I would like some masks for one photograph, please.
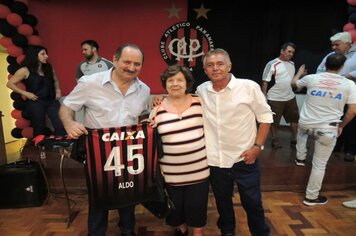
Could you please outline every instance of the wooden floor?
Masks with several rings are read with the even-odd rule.
[[[300,193],[276,191],[263,192],[263,199],[267,220],[271,230],[271,235],[338,235],[343,236],[350,235],[355,235],[356,229],[356,210],[344,208],[340,203],[346,200],[356,198],[355,191],[329,191],[325,193],[329,200],[328,204],[321,206],[309,207],[302,204],[301,201],[304,196]],[[85,236],[87,227],[86,223],[87,217],[87,202],[85,194],[71,193],[70,196],[76,203],[73,207],[73,211],[77,214],[69,228],[66,227],[66,221],[67,213],[64,200],[62,195],[51,196],[48,202],[39,207],[15,209],[0,209],[0,235],[9,236],[15,235],[24,236],[47,236],[72,235]],[[136,228],[138,235],[145,236],[166,236],[170,235],[170,228],[166,226],[163,220],[157,219],[140,205],[136,207],[136,215],[137,221]],[[210,194],[208,213],[208,223],[205,231],[205,235],[210,236],[218,236],[219,232],[216,226],[217,213],[213,196]],[[235,204],[235,210],[237,221],[237,235],[249,235],[245,213],[240,204],[238,194],[235,194],[234,200]],[[118,215],[116,211],[110,211],[108,232],[107,235],[119,235],[119,231],[116,225],[118,221]]]
[[[294,165],[295,149],[289,146],[289,130],[281,128],[280,132],[283,148],[278,150],[270,149],[270,139],[266,144],[266,149],[260,158],[262,178],[263,202],[268,223],[271,229],[271,235],[356,235],[356,209],[345,208],[340,204],[344,201],[356,198],[356,163],[343,162],[343,156],[333,154],[328,165],[323,185],[322,194],[328,197],[329,201],[326,205],[321,206],[309,207],[302,204],[305,188],[310,172],[312,145],[312,139],[309,143],[309,149],[307,167],[298,167]],[[69,188],[74,219],[69,228],[66,227],[67,208],[60,182],[58,166],[59,161],[58,154],[48,152],[47,157],[43,162],[49,180],[51,193],[48,201],[39,207],[11,209],[0,209],[0,235],[8,236],[17,235],[45,236],[60,235],[86,235],[87,225],[87,198],[82,166],[67,158],[65,165],[65,180]],[[137,221],[136,230],[140,236],[170,236],[170,230],[163,220],[157,219],[139,204],[136,209],[136,215]],[[220,235],[216,226],[217,214],[214,198],[210,193],[208,213],[208,222],[204,235],[211,236]],[[237,224],[237,235],[250,235],[247,227],[246,216],[240,204],[238,193],[236,193],[234,199]],[[108,235],[119,235],[119,231],[117,226],[118,216],[116,211],[110,211]],[[17,144],[7,144],[8,160],[15,160],[23,143]],[[36,159],[37,150],[27,146],[22,153],[22,157]]]

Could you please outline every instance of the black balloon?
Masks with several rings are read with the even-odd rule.
[[[13,35],[17,33],[17,29],[13,26],[8,23],[7,20],[3,19],[0,19],[0,32],[3,36],[8,37],[12,37]]]
[[[36,17],[30,14],[26,14],[23,18],[23,22],[24,24],[28,24],[32,26],[33,27],[35,27],[37,25],[38,21]]]
[[[12,0],[0,0],[0,4],[6,5],[6,6],[10,7],[14,1]]]
[[[356,6],[353,6],[349,5],[347,9],[347,14],[349,15],[355,12],[356,12]]]
[[[12,42],[17,46],[24,48],[28,46],[28,41],[27,37],[21,34],[15,34],[12,38]]]
[[[27,5],[21,2],[18,2],[16,1],[12,3],[11,8],[12,12],[19,14],[21,17],[25,16],[26,12],[27,14],[28,9]]]
[[[9,55],[8,55],[6,59],[9,64],[16,64],[17,63],[16,59],[17,58]]]
[[[352,24],[356,24],[356,12],[352,13],[349,17],[349,22],[354,23]]]
[[[34,28],[33,29],[33,35],[37,35],[38,37],[39,33],[38,30]]]
[[[21,100],[15,100],[13,103],[13,107],[18,110],[24,110],[26,105],[25,101]]]
[[[11,99],[14,100],[22,100],[21,94],[15,92],[11,92],[10,95]]]
[[[20,67],[20,65],[16,64],[9,64],[7,68],[7,70],[11,75],[15,74],[15,73]]]
[[[22,129],[18,128],[13,128],[11,132],[11,135],[15,138],[23,138],[22,133]]]
[[[23,118],[29,120],[30,118],[30,116],[27,110],[26,109],[21,112],[23,113],[21,113]]]

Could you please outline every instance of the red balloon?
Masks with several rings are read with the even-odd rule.
[[[353,23],[349,22],[350,23],[345,24],[343,28],[343,31],[346,31],[344,32],[349,31],[355,29],[355,25]]]
[[[11,112],[11,117],[13,117],[15,119],[21,119],[22,117],[22,111],[15,109],[12,111]]]
[[[8,15],[9,13],[10,15],[11,11],[8,6],[1,4],[0,5],[0,18],[1,18],[5,19]]]
[[[33,34],[33,28],[28,24],[21,24],[17,29],[19,33],[25,35],[25,36],[29,36]]]
[[[6,18],[9,24],[16,27],[21,25],[22,23],[22,19],[20,15],[16,13],[12,13],[8,14]]]
[[[28,37],[28,44],[38,46],[42,45],[42,41],[40,37],[36,35],[32,35]]]
[[[26,90],[26,88],[25,84],[24,84],[21,82],[20,82],[16,84],[17,87],[23,90]]]
[[[23,137],[28,138],[33,138],[33,128],[31,127],[25,127],[22,131],[21,133]]]
[[[4,47],[6,48],[12,45],[13,45],[11,38],[7,37],[3,36],[5,37],[1,37],[0,40],[0,44]]]
[[[352,42],[355,42],[356,40],[356,30],[354,29],[347,32],[351,33],[350,34],[352,39]]]
[[[23,49],[20,47],[13,45],[9,47],[7,47],[7,50],[8,54],[14,57],[15,57],[19,56],[23,54]]]
[[[15,126],[18,128],[23,129],[30,126],[30,121],[23,118],[19,118],[21,119],[17,119],[15,122]]]
[[[23,54],[18,56],[17,55],[16,62],[19,64],[21,64],[23,61],[25,57],[25,55]]]
[[[351,5],[356,6],[356,0],[347,0],[347,3]]]

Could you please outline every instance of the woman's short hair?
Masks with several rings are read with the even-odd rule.
[[[180,72],[184,75],[186,82],[186,89],[185,93],[187,94],[192,91],[191,90],[195,81],[192,74],[189,69],[189,68],[186,67],[178,64],[176,64],[168,66],[168,68],[164,70],[160,77],[161,83],[162,83],[162,87],[166,90],[166,85],[167,79],[175,75]]]

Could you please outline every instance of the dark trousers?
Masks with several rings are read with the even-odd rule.
[[[349,153],[353,155],[355,155],[356,153],[356,118],[353,118],[349,123],[349,124],[345,126],[343,130],[344,137],[344,154]]]
[[[238,162],[231,168],[225,168],[211,167],[210,172],[210,181],[216,202],[219,215],[217,224],[222,234],[230,233],[235,234],[236,223],[233,202],[232,198],[233,196],[234,182],[238,183],[237,184],[242,206],[244,209],[247,215],[249,229],[252,235],[259,236],[269,235],[269,228],[265,221],[264,210],[262,204],[260,185],[260,174],[258,160],[252,165],[247,165],[243,162]]]
[[[46,134],[45,127],[46,129],[46,114],[51,122],[54,129],[54,134],[57,136],[65,136],[66,132],[61,121],[60,121],[58,112],[59,112],[60,105],[59,101],[55,100],[48,100],[40,99],[36,101],[27,101],[26,105],[26,109],[30,117],[31,125],[33,128],[33,137],[42,134]]]
[[[106,230],[107,232],[108,222],[108,210],[101,209],[97,209],[89,205],[88,224],[88,235],[93,236],[105,236]],[[124,207],[118,209],[119,215],[119,221],[118,225],[121,231],[121,233],[125,233],[134,232],[135,222],[135,207],[134,205],[132,206]]]

